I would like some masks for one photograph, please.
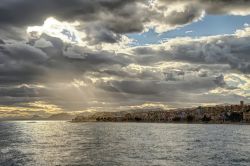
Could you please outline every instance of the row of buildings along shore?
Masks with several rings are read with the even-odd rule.
[[[96,113],[90,116],[78,116],[71,121],[76,122],[92,121],[107,122],[191,122],[196,123],[194,122],[217,123],[226,123],[235,122],[250,123],[250,104],[245,104],[241,100],[240,104],[234,105],[227,105],[205,106],[201,106],[193,108],[188,108],[168,110],[158,109],[136,110],[132,111],[112,112],[106,112]]]

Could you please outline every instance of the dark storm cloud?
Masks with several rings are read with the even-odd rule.
[[[249,0],[236,0],[238,1],[232,0],[221,0],[217,1],[211,0],[200,0],[200,5],[203,6],[208,14],[223,14],[227,13],[232,14],[238,15],[236,14],[243,15],[249,14],[249,10],[250,2]]]
[[[169,72],[164,72],[166,82],[167,81],[178,81],[184,79],[185,72],[183,71],[169,71],[171,72],[167,71]]]
[[[13,43],[9,44],[10,43],[6,44],[0,45],[0,80],[1,84],[3,84],[21,81],[24,82],[35,81],[36,76],[37,76],[43,73],[45,69],[43,64],[47,61],[48,57],[44,52],[39,49],[33,47],[29,45],[21,43]]]
[[[221,87],[225,86],[226,84],[224,79],[224,75],[220,74],[222,75],[218,75],[220,76],[215,77],[214,82],[215,84]]]
[[[171,25],[181,25],[186,24],[192,22],[197,19],[202,15],[202,11],[194,6],[190,5],[185,7],[184,11],[178,12],[179,11],[174,11],[170,13],[168,17],[166,19],[167,23],[169,23]]]
[[[173,102],[180,101],[187,104],[194,101],[199,102],[220,101],[218,96],[209,94],[209,91],[217,88],[228,89],[234,89],[227,84],[225,76],[234,69],[246,74],[250,73],[250,38],[248,34],[250,30],[246,29],[241,34],[225,35],[194,39],[188,38],[179,38],[170,40],[162,44],[119,50],[124,53],[116,53],[110,50],[105,51],[98,47],[100,43],[107,43],[116,44],[123,41],[124,34],[132,32],[141,32],[149,28],[156,28],[161,27],[162,32],[200,20],[204,13],[211,14],[224,14],[245,15],[250,13],[250,1],[243,0],[235,1],[208,1],[202,0],[192,1],[186,0],[172,1],[168,0],[162,1],[154,1],[154,5],[150,6],[147,1],[141,0],[47,0],[40,1],[30,0],[2,0],[0,4],[0,23],[1,27],[0,34],[0,105],[17,105],[21,103],[28,103],[34,101],[48,101],[63,108],[75,110],[109,106],[114,108],[120,105],[134,105],[147,102]],[[27,26],[42,25],[47,18],[52,16],[61,21],[79,21],[80,25],[75,28],[81,32],[86,33],[86,38],[81,39],[87,41],[87,46],[81,46],[63,42],[61,39],[44,34],[38,39],[32,39],[26,43],[20,39],[28,37],[25,33]],[[234,94],[229,94],[225,100],[232,101]],[[171,74],[167,78],[163,77],[165,71]],[[183,66],[177,64],[184,62],[189,65]],[[164,63],[168,63],[171,67],[164,67]],[[245,98],[241,96],[236,97],[240,99]]]
[[[97,87],[103,89],[114,97],[113,101],[119,102],[119,106],[123,105],[125,106],[132,105],[136,105],[146,103],[162,102],[166,104],[172,104],[176,107],[181,107],[198,105],[201,103],[208,103],[210,102],[215,103],[229,101],[230,102],[235,102],[236,99],[248,100],[246,97],[234,94],[227,94],[225,97],[223,93],[219,94],[212,94],[208,91],[218,88],[224,88],[229,90],[231,87],[226,84],[223,75],[218,76],[211,76],[204,78],[200,78],[198,77],[186,80],[180,81],[169,82],[162,80],[116,80],[105,82],[99,82]],[[223,101],[219,99],[223,97]],[[181,103],[178,102],[181,101]]]
[[[125,33],[129,32],[142,31],[143,27],[141,19],[141,15],[137,13],[137,1],[129,0],[124,1],[124,0],[66,0],[45,0],[41,1],[27,0],[2,0],[0,6],[0,22],[2,29],[3,27],[8,34],[10,27],[17,27],[25,31],[26,26],[38,25],[42,25],[44,20],[49,17],[53,16],[61,21],[67,21],[71,22],[76,20],[80,22],[84,22],[88,23],[91,29],[95,29],[95,25],[101,27],[101,31],[95,30],[96,34],[93,34],[97,41],[98,39],[103,39],[103,42],[109,42],[111,43],[116,41],[119,36],[120,35],[112,34],[112,32],[119,33]],[[80,31],[82,26],[79,26]],[[14,35],[11,37],[15,37]]]
[[[177,1],[170,1],[172,2],[166,1],[155,1],[155,5],[152,11],[151,9],[150,11],[147,17],[148,17],[148,22],[153,24],[153,26],[156,30],[158,32],[164,32],[190,23],[193,22],[200,20],[203,15],[203,9],[199,7],[192,3],[184,3],[182,4]]]
[[[103,26],[100,25],[90,25],[90,26],[86,28],[87,39],[86,39],[91,45],[95,45],[101,42],[110,43],[116,43],[120,41],[122,37],[121,35],[108,30],[101,27]]]
[[[152,98],[155,96],[162,97],[167,101],[173,101],[182,98],[181,95],[197,94],[211,90],[218,87],[222,87],[226,88],[224,77],[220,76],[216,77],[204,76],[172,82],[165,82],[163,76],[158,70],[154,71],[153,68],[143,68],[138,72],[129,71],[134,67],[128,66],[131,64],[136,64],[136,62],[144,62],[140,56],[152,56],[152,61],[146,60],[148,65],[157,63],[169,59],[176,61],[187,61],[191,63],[189,67],[181,68],[186,71],[180,74],[176,73],[174,74],[181,77],[185,74],[194,70],[198,72],[202,69],[198,67],[191,67],[192,62],[197,65],[202,64],[208,64],[207,70],[211,70],[208,65],[219,64],[226,64],[230,61],[225,61],[225,57],[221,59],[214,55],[226,56],[231,50],[236,55],[241,52],[240,49],[247,50],[247,46],[242,45],[245,41],[240,42],[235,40],[248,40],[248,38],[240,38],[233,36],[223,36],[208,38],[201,40],[193,40],[189,39],[186,41],[183,40],[181,44],[175,41],[171,41],[166,44],[171,44],[170,50],[165,50],[163,47],[157,48],[153,45],[142,48],[134,49],[135,55],[120,54],[113,54],[109,52],[102,51],[94,53],[84,47],[72,46],[67,47],[61,40],[53,37],[43,36],[45,43],[49,42],[47,47],[38,48],[28,44],[24,44],[19,42],[13,43],[3,41],[1,45],[1,63],[4,70],[1,70],[1,83],[5,85],[9,83],[16,85],[27,82],[30,83],[45,81],[46,78],[51,75],[53,81],[71,81],[76,78],[81,78],[86,73],[95,73],[92,78],[113,77],[113,81],[103,82],[99,81],[92,86],[103,90],[112,96],[116,96],[117,100],[124,97],[123,94],[127,94],[125,98],[139,96],[141,102],[146,95],[145,100],[158,100]],[[10,96],[13,98],[19,98],[20,102],[24,95],[28,96],[31,100],[42,97],[47,98],[49,90],[23,87],[19,88],[2,89],[2,93],[3,97]],[[55,99],[51,99],[51,102],[62,103]],[[246,54],[241,54],[241,58],[247,58]],[[224,43],[233,43],[237,45],[228,45]],[[167,97],[170,93],[172,97]],[[241,42],[241,47],[238,46]],[[230,52],[230,57],[233,55]]]
[[[48,47],[38,48],[29,44],[18,42],[10,42],[6,43],[2,40],[0,47],[0,80],[1,84],[17,83],[18,84],[33,82],[46,81],[46,76],[52,74],[50,75],[56,74],[55,78],[59,78],[62,73],[64,73],[62,79],[68,78],[67,76],[71,79],[89,71],[94,71],[98,72],[100,70],[104,67],[114,65],[125,66],[133,62],[132,61],[127,54],[113,54],[109,52],[102,51],[98,52],[94,52],[90,50],[81,47],[75,46],[68,46],[59,39],[51,37],[45,36],[46,41],[51,43]]]
[[[6,43],[4,41],[0,39],[0,45],[2,45]]]
[[[206,37],[198,39],[181,38],[177,39],[171,40],[161,45],[140,47],[134,49],[134,53],[140,56],[136,57],[138,63],[143,64],[148,64],[148,63],[171,60],[178,61],[183,61],[191,63],[202,64],[226,64],[230,65],[232,69],[236,69],[244,73],[250,73],[250,56],[249,58],[250,47],[249,43],[250,41],[250,37],[248,36],[249,28],[242,31],[245,34],[241,36],[237,33],[233,35],[226,35],[211,37]],[[165,49],[165,45],[170,46],[170,48]]]
[[[94,19],[96,14],[100,13],[99,12],[107,10],[107,11],[121,8],[128,3],[133,2],[129,0],[128,1],[118,0],[70,0],[72,1],[64,0],[45,0],[41,1],[27,0],[2,0],[0,7],[0,20],[1,24],[13,25],[24,26],[38,24],[43,22],[47,17],[54,16],[64,20],[73,19],[78,18],[85,19],[93,14],[92,20]]]
[[[128,67],[125,69],[121,68],[121,67],[116,65],[111,68],[105,68],[99,71],[100,77],[105,76],[110,77],[108,76],[116,77],[117,79],[117,80],[126,78],[127,79],[131,79],[150,80],[154,80],[161,79],[163,77],[159,71],[154,71],[150,69],[144,69],[140,72],[137,72],[129,71],[129,67]]]
[[[158,95],[165,96],[174,93],[179,92],[177,91],[188,93],[186,92],[191,92],[193,93],[203,91],[207,91],[216,87],[220,86],[222,81],[224,81],[224,78],[220,79],[216,77],[217,78],[213,78],[211,77],[209,78],[200,79],[196,79],[185,81],[176,82],[156,81],[144,81],[146,80],[134,81],[130,80],[130,81],[126,80],[120,81],[112,81],[105,83],[103,83],[99,86],[102,88],[109,91],[121,93],[121,92],[130,94],[141,95],[148,95],[153,96]],[[217,82],[213,80],[215,79],[220,81],[221,82]]]
[[[85,66],[87,70],[89,66],[90,67],[96,65],[112,65],[117,64],[123,66],[125,66],[131,63],[132,63],[132,59],[126,54],[119,53],[115,54],[107,51],[98,50],[100,51],[94,51],[85,47],[78,46],[76,45],[66,44],[61,40],[55,37],[51,37],[47,35],[42,35],[41,39],[42,38],[49,42],[53,45],[53,47],[49,47],[41,48],[51,59],[52,57],[51,61],[54,61],[53,58],[58,59],[59,62],[62,61],[66,63],[69,62],[81,65],[84,69]],[[112,40],[110,39],[102,39],[105,40]]]
[[[238,1],[232,0],[179,0],[175,1],[169,0],[160,0],[158,1],[166,5],[181,4],[191,4],[194,8],[198,9],[203,10],[208,14],[227,14],[242,15],[246,15],[250,13],[249,11],[250,1],[248,0],[236,0]]]
[[[76,20],[82,23],[78,28],[81,30],[87,27],[87,31],[93,33],[89,35],[89,39],[93,38],[91,43],[100,42],[98,41],[112,43],[119,41],[120,37],[119,34],[134,32],[140,32],[149,27],[160,29],[159,31],[166,31],[198,20],[203,16],[204,11],[208,14],[228,14],[243,15],[250,14],[250,1],[246,0],[230,1],[223,0],[215,1],[196,0],[192,1],[186,0],[173,1],[167,0],[163,0],[153,1],[153,7],[150,7],[148,0],[69,0],[45,0],[41,1],[29,0],[2,0],[0,6],[0,20],[2,35],[16,39],[20,38],[24,38],[25,29],[27,26],[42,25],[45,19],[52,16],[62,21],[67,21],[71,22]],[[14,31],[16,35],[12,35]]]
[[[214,70],[224,71],[229,69],[222,67],[226,64],[231,65],[231,59],[233,57],[236,63],[242,62],[247,63],[248,44],[249,38],[245,36],[240,37],[235,35],[208,37],[200,39],[186,39],[180,40],[176,39],[159,45],[154,45],[132,49],[134,54],[132,55],[119,53],[115,54],[107,51],[103,51],[95,52],[83,47],[65,44],[59,39],[43,35],[43,40],[41,45],[48,46],[39,48],[34,46],[39,46],[35,40],[32,45],[19,42],[10,42],[4,41],[0,43],[1,75],[0,79],[2,85],[12,84],[12,86],[24,83],[41,83],[46,85],[47,78],[53,82],[62,82],[66,85],[76,79],[82,80],[89,86],[72,90],[64,87],[43,89],[36,87],[32,88],[24,86],[18,87],[1,88],[2,102],[6,105],[28,101],[43,100],[47,100],[65,108],[71,108],[75,110],[80,108],[87,108],[95,105],[87,104],[80,104],[77,109],[76,103],[82,103],[82,97],[77,90],[81,89],[84,92],[91,87],[98,91],[103,91],[100,96],[110,95],[109,97],[105,97],[101,100],[111,105],[115,102],[123,102],[123,105],[146,101],[159,102],[159,101],[172,102],[179,100],[186,101],[185,96],[190,96],[208,92],[208,91],[219,87],[226,88],[230,88],[226,84],[223,75],[214,76]],[[198,72],[202,69],[210,72],[209,75],[193,77],[172,82],[165,81],[161,69],[154,69],[153,65],[168,60],[172,60],[172,62],[189,62],[189,66],[181,67],[176,66],[176,69],[182,68],[183,73],[176,73],[177,70],[168,69],[166,71],[175,71],[175,76],[181,77],[191,72]],[[57,96],[53,98],[48,92],[62,93],[65,91],[64,97],[70,96],[70,98],[64,99]],[[88,77],[98,79],[97,84],[90,81],[86,81]],[[102,81],[103,77],[112,78],[111,81]],[[86,96],[86,98],[99,101],[101,99]],[[168,44],[170,49],[165,49],[164,44]],[[65,105],[65,99],[69,104],[72,99],[72,104]],[[133,65],[139,69],[133,70]],[[136,98],[133,102],[128,99]],[[213,67],[217,64],[223,64],[219,66]],[[149,58],[145,61],[145,56]],[[138,64],[145,65],[144,67]]]
[[[30,98],[35,97],[41,97],[41,96],[45,97],[46,93],[44,93],[45,91],[45,89],[37,87],[30,87],[27,85],[22,85],[18,86],[14,86],[0,87],[0,96],[3,97],[25,97],[29,98],[30,96]]]

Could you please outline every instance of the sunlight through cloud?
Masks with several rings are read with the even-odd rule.
[[[85,37],[83,36],[80,37],[80,36],[75,27],[79,25],[79,23],[77,22],[71,23],[65,22],[61,22],[52,17],[45,19],[43,26],[30,26],[27,28],[27,32],[30,38],[33,39],[39,39],[42,34],[46,34],[50,36],[59,38],[63,41],[67,43],[73,43],[77,44],[81,42],[81,37]]]

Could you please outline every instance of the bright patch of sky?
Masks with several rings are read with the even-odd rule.
[[[151,28],[148,32],[142,33],[137,33],[126,35],[130,38],[134,39],[136,41],[132,44],[136,46],[141,45],[145,45],[150,44],[159,43],[162,41],[177,37],[192,37],[209,36],[216,35],[229,34],[233,34],[237,29],[241,29],[245,26],[250,25],[250,16],[234,16],[224,15],[220,16],[216,15],[206,15],[202,20],[188,25],[177,29],[160,34],[158,34],[152,29]]]

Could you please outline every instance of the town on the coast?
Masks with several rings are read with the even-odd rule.
[[[244,101],[240,101],[240,104],[230,105],[203,106],[196,107],[192,108],[186,108],[166,110],[162,109],[147,109],[135,110],[116,112],[100,112],[85,116],[85,115],[78,116],[73,119],[72,122],[86,122],[90,121],[103,122],[161,122],[184,123],[250,123],[250,104],[244,104]]]

